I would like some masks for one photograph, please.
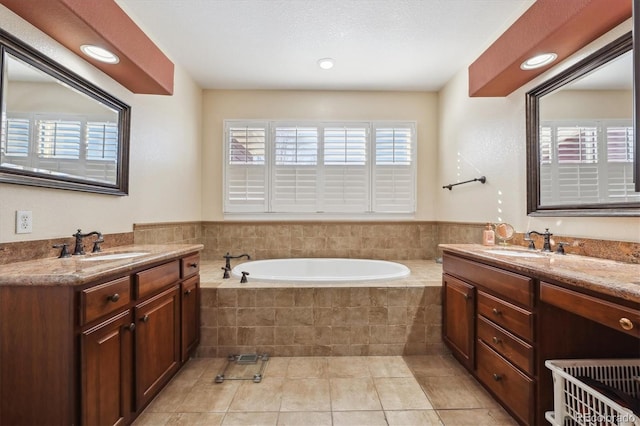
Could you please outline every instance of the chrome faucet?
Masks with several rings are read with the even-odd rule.
[[[551,245],[550,238],[553,234],[549,232],[549,228],[546,228],[544,234],[537,231],[529,231],[525,233],[524,239],[530,242],[529,245],[529,249],[534,250],[535,248],[535,244],[531,238],[531,234],[535,234],[543,237],[543,245],[542,252],[551,252]]]
[[[93,235],[97,236],[92,249],[92,253],[101,252],[100,244],[104,242],[104,240],[101,232],[97,231],[93,231],[85,234],[81,233],[81,229],[78,229],[76,233],[72,235],[75,239],[75,246],[74,250],[73,255],[85,255],[83,243],[83,238]]]
[[[228,251],[223,257],[225,260],[225,266],[221,269],[225,270],[223,277],[225,279],[229,278],[229,274],[228,274],[231,269],[230,259],[238,259],[244,257],[246,257],[249,261],[251,258],[249,254],[243,254],[236,256],[232,256]]]

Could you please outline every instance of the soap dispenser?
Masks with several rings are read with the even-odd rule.
[[[491,246],[495,245],[495,233],[491,224],[492,223],[487,223],[487,224],[483,232],[483,245],[487,246]]]

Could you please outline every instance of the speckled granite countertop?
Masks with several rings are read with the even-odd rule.
[[[105,250],[101,253],[65,258],[48,258],[0,265],[0,285],[82,285],[109,276],[117,274],[126,274],[134,270],[160,261],[167,260],[202,250],[204,245],[198,244],[159,244],[157,245],[140,245],[120,246]],[[145,253],[138,256],[119,259],[91,260],[104,256],[116,254],[122,254],[126,255],[132,253]]]
[[[567,254],[563,255],[552,253],[543,254],[538,252],[539,257],[518,257],[505,254],[500,254],[500,250],[506,250],[520,252],[524,255],[529,252],[525,248],[517,246],[495,246],[491,247],[475,244],[440,244],[440,248],[445,252],[455,253],[518,272],[543,280],[551,280],[574,287],[578,290],[582,288],[596,292],[640,303],[640,265],[620,262],[604,259]]]
[[[209,260],[201,262],[200,274],[201,280],[201,288],[215,288],[219,287],[228,288],[250,288],[254,287],[267,288],[273,288],[290,287],[293,285],[300,288],[309,287],[368,287],[376,286],[393,287],[407,287],[442,286],[442,265],[437,263],[433,260],[401,260],[396,262],[403,264],[411,269],[411,275],[405,278],[386,281],[384,283],[368,281],[343,283],[319,283],[315,282],[311,283],[297,282],[295,284],[287,283],[262,282],[249,278],[249,282],[245,284],[240,284],[238,278],[222,279],[223,273],[221,269],[224,265],[224,259],[218,261]],[[238,265],[235,262],[233,266]]]

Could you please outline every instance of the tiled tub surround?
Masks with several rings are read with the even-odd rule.
[[[407,355],[439,353],[443,350],[441,338],[441,266],[432,260],[399,261],[412,270],[411,277],[382,283],[319,284],[315,283],[262,283],[251,280],[246,284],[240,284],[236,278],[222,280],[222,261],[204,261],[201,265],[201,341],[198,351],[199,357],[225,357],[231,354],[255,352],[279,356]]]

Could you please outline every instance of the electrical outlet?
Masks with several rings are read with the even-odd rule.
[[[16,233],[19,234],[32,233],[32,211],[16,211]]]

